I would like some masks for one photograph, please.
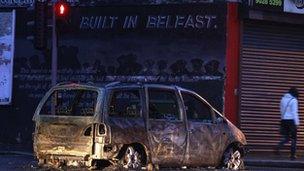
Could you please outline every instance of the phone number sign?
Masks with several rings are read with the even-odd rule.
[[[283,11],[284,0],[254,0],[253,7],[259,9],[273,10],[276,11]]]

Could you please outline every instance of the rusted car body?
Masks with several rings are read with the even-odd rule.
[[[137,168],[159,166],[184,166],[195,167],[202,166],[225,167],[231,169],[239,169],[243,166],[244,147],[246,140],[244,134],[210,105],[206,100],[194,92],[175,86],[134,83],[113,83],[100,86],[73,84],[60,84],[49,90],[39,104],[33,118],[35,123],[34,142],[34,151],[40,165],[45,166],[59,167],[63,165],[70,166],[79,166],[94,167],[98,161],[105,160],[109,161],[113,164],[120,165],[126,168]]]

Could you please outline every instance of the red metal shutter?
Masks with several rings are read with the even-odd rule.
[[[247,138],[249,146],[255,151],[272,151],[280,140],[279,129],[280,116],[279,107],[282,95],[292,86],[298,87],[300,92],[299,104],[300,122],[300,126],[298,130],[298,151],[304,151],[304,61],[304,31],[303,27],[285,24],[277,24],[268,22],[260,22],[259,21],[245,21],[243,25],[240,72],[240,126]],[[286,149],[289,149],[289,143]]]

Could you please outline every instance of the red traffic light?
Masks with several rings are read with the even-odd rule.
[[[60,17],[64,17],[68,15],[69,11],[69,7],[70,8],[68,3],[67,2],[62,0],[63,1],[58,1],[55,5],[55,11],[56,15]]]
[[[59,14],[62,15],[66,14],[65,13],[65,7],[66,9],[65,5],[61,4],[60,5],[59,10]]]

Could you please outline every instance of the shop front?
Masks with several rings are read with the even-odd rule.
[[[274,4],[263,4],[259,1],[250,1],[249,6],[242,6],[241,37],[240,60],[240,98],[239,102],[240,120],[240,126],[247,138],[248,143],[253,151],[272,151],[279,141],[281,137],[279,134],[280,112],[280,101],[283,94],[287,92],[290,87],[298,87],[300,92],[304,92],[304,79],[303,75],[304,67],[304,52],[303,47],[304,43],[303,20],[303,16],[298,13],[289,13],[293,11],[286,11],[286,1],[279,1]],[[298,151],[304,151],[304,126],[298,127]],[[299,101],[299,112],[300,118],[304,118],[303,109],[303,103],[304,99],[301,95]]]

